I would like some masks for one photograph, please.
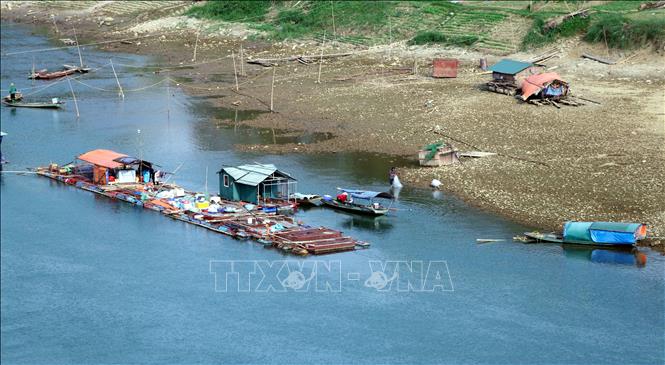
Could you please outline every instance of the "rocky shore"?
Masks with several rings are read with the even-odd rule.
[[[332,138],[309,144],[238,146],[242,149],[270,153],[306,153],[356,151],[376,152],[413,157],[413,164],[400,167],[402,183],[426,187],[433,177],[442,181],[444,189],[479,207],[542,230],[557,230],[565,220],[639,221],[649,225],[649,236],[665,237],[665,75],[663,54],[645,50],[632,55],[629,61],[610,66],[579,58],[581,53],[595,48],[577,41],[559,45],[559,56],[546,64],[571,82],[572,93],[598,102],[576,107],[538,106],[522,103],[511,97],[485,91],[480,87],[490,77],[477,68],[479,57],[487,57],[491,63],[502,57],[457,49],[415,48],[402,44],[365,49],[343,44],[324,46],[324,54],[352,53],[351,55],[326,59],[321,67],[321,83],[317,83],[319,66],[311,60],[276,60],[273,103],[275,113],[269,113],[272,69],[246,63],[236,91],[232,53],[237,54],[242,43],[245,59],[277,59],[297,55],[318,55],[322,49],[317,42],[291,42],[275,44],[248,40],[252,32],[237,25],[221,26],[189,19],[178,15],[187,4],[180,1],[156,11],[110,13],[102,6],[48,8],[38,2],[2,2],[2,20],[44,26],[56,39],[69,37],[64,29],[76,27],[81,44],[124,39],[120,42],[97,45],[104,50],[154,55],[164,67],[150,70],[179,80],[182,90],[209,103],[211,108],[232,108],[267,111],[254,119],[240,122],[251,126],[330,134]],[[437,168],[419,168],[415,159],[417,149],[436,140],[451,143],[461,150],[482,150],[500,154],[482,159],[463,159],[461,164]],[[434,79],[429,76],[431,60],[436,56],[460,58],[460,73],[456,79]],[[650,240],[645,243],[663,252],[663,238]],[[536,53],[509,55],[517,59],[528,59]],[[52,19],[62,26],[56,35]],[[627,59],[627,53],[610,56]],[[230,123],[234,120],[214,120],[219,123]]]

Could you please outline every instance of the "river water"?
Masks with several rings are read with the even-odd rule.
[[[250,242],[242,242],[144,210],[31,175],[3,174],[1,180],[1,352],[3,363],[86,364],[115,363],[663,363],[664,257],[645,249],[646,266],[634,265],[634,256],[549,245],[525,245],[511,242],[511,237],[528,229],[469,207],[447,194],[404,188],[391,215],[373,220],[316,208],[297,213],[297,218],[311,225],[326,225],[372,243],[371,249],[324,256],[295,258]],[[174,83],[160,82],[165,75],[149,72],[156,59],[83,49],[84,61],[95,69],[113,60],[126,96],[119,99],[112,70],[106,66],[72,83],[81,111],[78,119],[68,84],[26,80],[34,55],[37,69],[77,63],[76,49],[5,56],[5,53],[52,47],[58,43],[13,24],[2,24],[2,93],[12,80],[26,94],[54,85],[29,97],[48,99],[55,96],[67,101],[64,111],[1,108],[1,128],[8,133],[2,144],[6,170],[19,170],[52,162],[65,163],[89,149],[106,148],[146,158],[172,171],[181,166],[175,182],[192,189],[205,190],[207,173],[209,191],[217,190],[217,172],[221,166],[257,162],[274,164],[298,178],[301,192],[334,193],[336,186],[385,190],[387,167],[406,163],[386,156],[347,153],[308,155],[265,155],[235,152],[234,144],[288,142],[294,138],[274,136],[272,130],[255,130],[219,124],[211,116],[235,120],[234,110],[212,109],[205,101],[187,97]],[[260,281],[244,282],[241,273],[225,281],[226,263],[246,261],[263,268]],[[298,264],[309,286],[279,288],[286,271],[276,272],[277,265],[290,268]],[[418,265],[436,269],[434,278],[424,269],[425,289],[407,278],[418,278]],[[409,264],[414,273],[395,280],[395,265]],[[476,238],[503,238],[507,241],[478,245]],[[300,139],[304,144],[325,136],[313,135]],[[253,113],[241,112],[239,118],[251,117]]]

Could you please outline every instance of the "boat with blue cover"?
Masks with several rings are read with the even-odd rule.
[[[349,189],[340,189],[341,193],[335,198],[329,195],[325,195],[322,200],[324,206],[339,210],[366,215],[379,216],[387,214],[394,199],[393,195],[387,192],[380,192]],[[386,206],[374,200],[378,198],[389,200],[390,204]]]
[[[607,222],[583,222],[569,221],[564,224],[564,228],[562,234],[554,233],[526,232],[524,235],[528,238],[537,242],[548,242],[566,244],[588,245],[601,246],[632,246],[638,241],[646,237],[646,225],[639,223]]]

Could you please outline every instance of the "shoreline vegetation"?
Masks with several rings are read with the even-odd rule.
[[[237,68],[241,51],[245,60],[275,60],[275,113],[257,113],[254,119],[239,122],[248,126],[328,134],[333,137],[310,144],[241,145],[237,148],[258,153],[305,153],[359,151],[414,157],[418,148],[442,139],[464,150],[472,146],[501,155],[487,158],[465,160],[459,165],[436,168],[404,167],[400,172],[403,183],[425,187],[434,177],[442,181],[444,189],[477,207],[542,230],[556,230],[566,220],[635,221],[648,224],[650,236],[665,237],[665,149],[665,116],[662,109],[665,84],[663,38],[663,9],[637,11],[637,2],[533,2],[535,8],[527,9],[525,2],[455,4],[447,2],[318,2],[301,1],[211,2],[193,5],[189,2],[141,2],[141,6],[121,3],[45,2],[2,2],[2,20],[42,26],[50,31],[54,40],[71,37],[74,26],[82,44],[115,39],[127,41],[99,45],[102,50],[154,55],[165,68],[151,68],[145,72],[167,72],[187,94],[206,99],[211,109],[266,110],[270,103],[271,69],[246,62],[235,89],[233,54]],[[545,65],[570,81],[573,92],[598,102],[579,107],[536,107],[499,94],[484,91],[481,87],[489,78],[478,67],[479,58],[487,58],[490,64],[504,58],[528,60],[553,48],[558,54]],[[457,79],[431,79],[430,65],[434,57],[457,58],[461,64]],[[542,33],[544,21],[587,6],[595,11],[587,18],[562,23],[550,36]],[[618,61],[611,66],[579,58],[589,52]],[[350,55],[323,59],[321,66],[309,56],[300,63],[294,55]],[[645,242],[662,253],[663,238]],[[229,124],[235,121],[211,116],[211,123]],[[520,156],[520,161],[504,156]]]

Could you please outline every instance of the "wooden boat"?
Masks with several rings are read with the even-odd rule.
[[[31,79],[41,79],[46,80],[55,79],[67,76],[73,74],[78,71],[75,69],[65,69],[60,71],[50,72],[44,69],[31,74],[28,78]]]
[[[298,205],[307,206],[322,206],[322,199],[321,195],[309,194],[294,193],[289,196],[289,199],[295,200]]]
[[[12,107],[38,108],[49,109],[57,109],[61,108],[64,102],[60,101],[55,102],[19,102],[15,101],[13,102],[9,102],[3,99],[2,103],[7,106]]]
[[[19,101],[23,99],[23,96],[21,92],[16,92],[15,95],[14,101]],[[3,101],[10,102],[12,102],[11,95],[5,95],[7,96],[3,97]]]
[[[639,223],[597,222],[579,222],[569,221],[564,224],[564,229],[562,233],[557,233],[525,232],[524,235],[532,242],[546,242],[562,244],[569,244],[591,246],[633,246],[637,241],[646,237],[646,225]]]
[[[91,69],[86,67],[72,65],[64,64],[63,67],[67,70],[74,70],[75,72],[82,73],[87,73],[92,70]]]
[[[350,197],[349,202],[343,202],[326,195],[322,198],[322,202],[325,206],[344,211],[361,214],[375,216],[379,216],[387,214],[390,209],[377,202],[373,202],[375,198],[379,198],[390,199],[392,203],[393,196],[389,193],[346,189],[339,189]]]

